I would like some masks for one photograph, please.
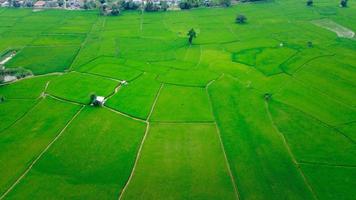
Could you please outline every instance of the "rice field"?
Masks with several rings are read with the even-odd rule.
[[[271,200],[280,199],[350,200],[356,197],[356,51],[356,3],[350,0],[347,8],[340,8],[337,2],[330,0],[315,1],[313,7],[307,7],[303,1],[291,0],[277,0],[257,3],[239,3],[228,8],[199,8],[186,11],[149,12],[127,11],[118,16],[99,16],[97,11],[44,10],[36,13],[29,9],[0,8],[0,58],[12,50],[17,54],[3,66],[9,69],[22,67],[31,71],[33,75],[16,81],[0,84],[0,199],[120,199],[130,200],[143,199],[205,199]],[[106,98],[103,107],[90,106],[92,94]],[[186,34],[193,27],[198,35],[190,46]],[[240,13],[247,17],[246,24],[236,24],[235,19]]]

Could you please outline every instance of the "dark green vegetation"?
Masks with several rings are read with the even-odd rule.
[[[338,1],[327,0],[313,1],[312,6],[307,6],[306,1],[288,0],[276,0],[265,2],[240,4],[227,8],[195,9],[188,11],[150,12],[126,11],[117,16],[101,16],[95,11],[44,10],[38,13],[28,9],[0,9],[0,56],[16,49],[17,55],[4,65],[7,70],[21,67],[32,72],[34,76],[0,86],[0,199],[237,199],[354,199],[356,180],[356,41],[352,31],[356,31],[356,3],[348,0],[347,7],[341,8]],[[101,107],[89,107],[93,95],[105,97],[105,104]],[[249,19],[243,24],[236,24],[237,16],[242,15]],[[193,28],[194,32],[191,45],[187,32]]]

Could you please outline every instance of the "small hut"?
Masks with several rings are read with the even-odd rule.
[[[105,97],[101,96],[98,96],[94,95],[90,98],[92,98],[91,105],[94,106],[103,106],[105,102]]]

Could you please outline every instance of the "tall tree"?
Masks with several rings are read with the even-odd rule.
[[[188,40],[191,45],[194,37],[195,39],[196,37],[196,33],[194,29],[192,27],[192,30],[191,28],[187,34],[189,37],[189,39]]]

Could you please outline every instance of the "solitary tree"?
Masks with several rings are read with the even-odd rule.
[[[192,30],[191,28],[187,34],[189,37],[189,39],[188,40],[191,45],[194,37],[195,39],[196,37],[196,33],[194,29],[192,27]]]
[[[306,2],[307,6],[313,6],[313,0],[307,0],[307,4]]]
[[[245,23],[247,19],[244,15],[238,15],[236,18],[236,23],[241,24]]]
[[[347,7],[347,0],[341,0],[340,5],[340,7]]]
[[[5,100],[6,99],[2,96],[0,96],[0,103],[4,102]]]

